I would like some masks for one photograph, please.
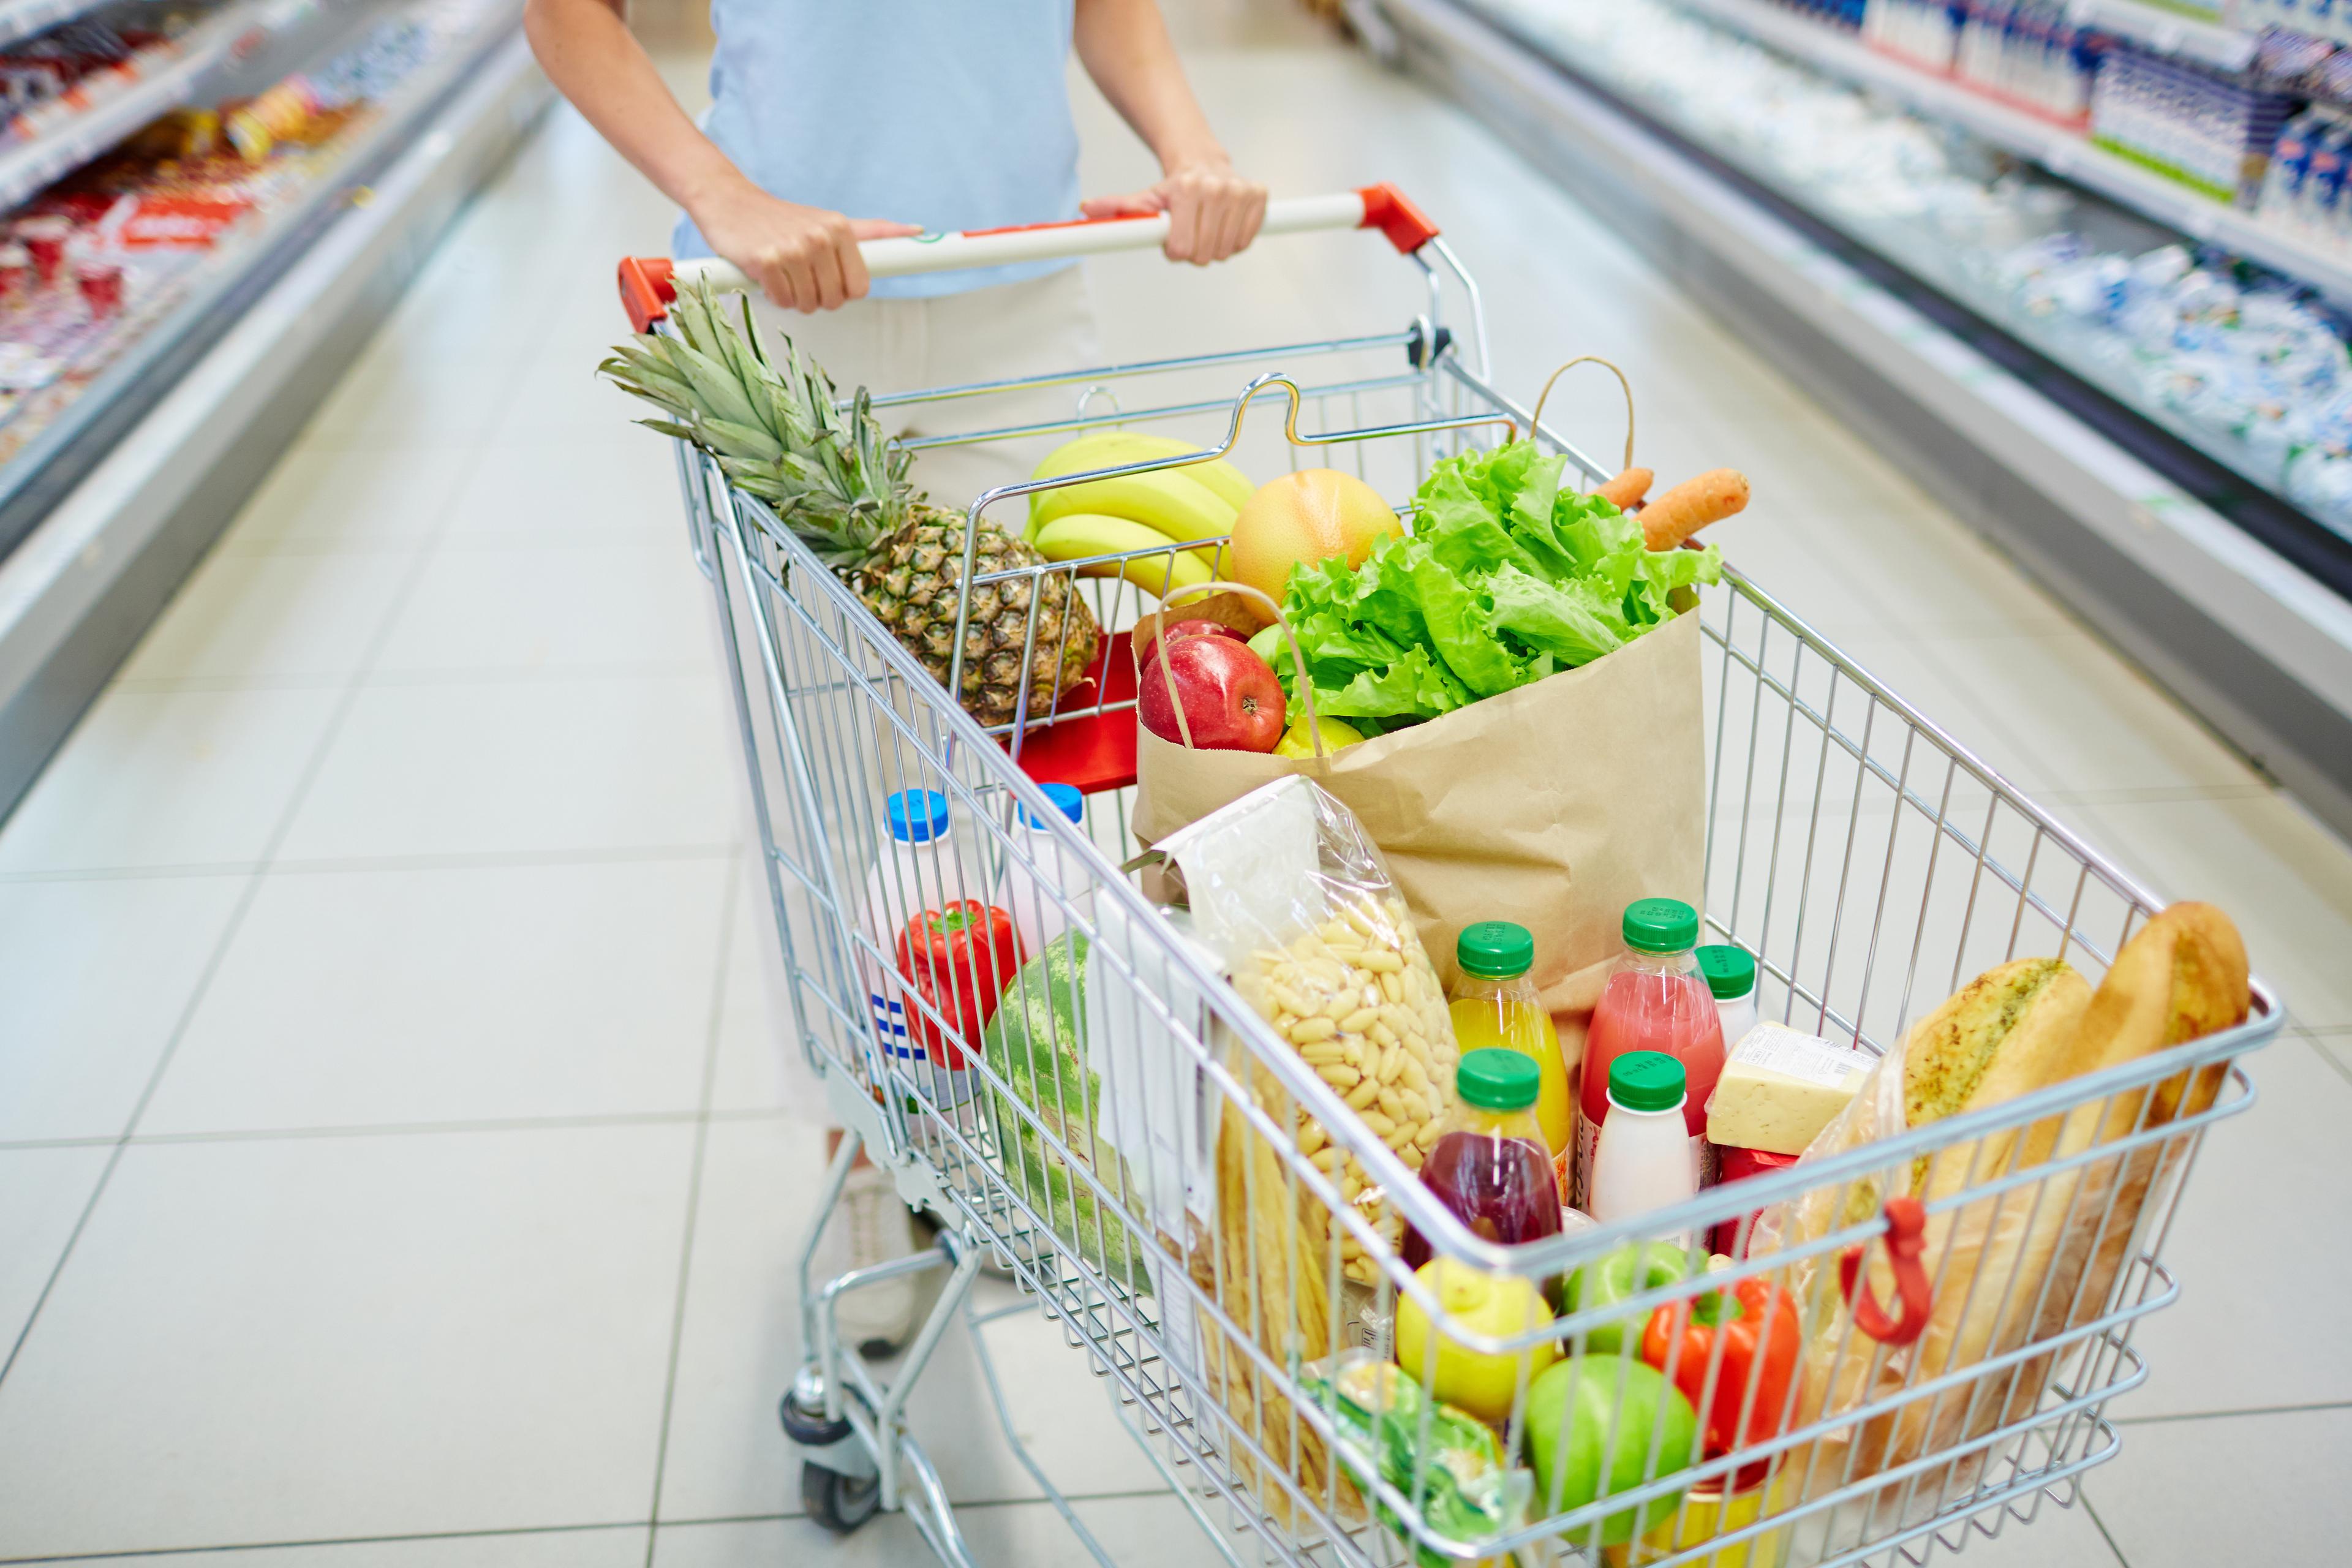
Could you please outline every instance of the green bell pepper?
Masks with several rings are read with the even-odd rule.
[[[1690,1256],[1681,1247],[1663,1241],[1631,1243],[1576,1270],[1568,1280],[1561,1316],[1620,1304],[1645,1291],[1675,1284],[1690,1277]],[[1595,1356],[1618,1354],[1630,1335],[1636,1348],[1651,1312],[1645,1308],[1593,1326],[1584,1331],[1583,1351]],[[1562,1349],[1575,1350],[1572,1342]]]

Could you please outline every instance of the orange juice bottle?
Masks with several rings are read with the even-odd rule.
[[[1450,1009],[1458,1047],[1463,1054],[1483,1047],[1508,1048],[1535,1060],[1539,1077],[1534,1115],[1555,1159],[1571,1147],[1575,1129],[1573,1102],[1555,1030],[1528,973],[1533,961],[1533,940],[1528,929],[1510,921],[1480,921],[1465,928],[1457,941],[1458,977],[1450,993]]]

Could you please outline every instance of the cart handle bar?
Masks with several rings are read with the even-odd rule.
[[[869,274],[877,279],[1146,248],[1163,244],[1171,225],[1167,214],[1122,216],[863,241],[859,247]],[[1415,254],[1440,232],[1395,186],[1383,183],[1350,192],[1269,202],[1260,231],[1261,236],[1351,228],[1377,228],[1402,254]],[[621,300],[635,331],[642,332],[664,317],[680,285],[698,282],[722,291],[750,291],[752,282],[738,267],[718,258],[624,258],[617,271]]]

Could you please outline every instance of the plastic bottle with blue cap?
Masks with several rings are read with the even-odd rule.
[[[1068,929],[1072,911],[1091,922],[1093,880],[1083,861],[1058,840],[1050,823],[1039,819],[1024,805],[1014,808],[1014,827],[1008,843],[994,903],[1011,914],[1025,956],[1034,958]],[[1074,825],[1084,825],[1084,796],[1073,784],[1047,782],[1039,786],[1059,816]]]
[[[956,852],[947,798],[938,791],[912,789],[891,794],[887,799],[877,852],[866,891],[864,927],[876,952],[891,955],[907,923],[925,910],[942,909],[950,901],[977,896],[978,880],[967,876]],[[950,1070],[929,1063],[908,1029],[908,994],[891,960],[860,952],[859,961],[879,1039],[903,1070],[929,1080],[929,1092],[940,1104],[961,1103],[971,1096],[969,1070]]]

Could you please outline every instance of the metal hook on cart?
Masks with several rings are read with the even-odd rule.
[[[1897,1348],[1913,1343],[1924,1331],[1933,1311],[1933,1290],[1924,1263],[1926,1210],[1918,1199],[1898,1195],[1886,1200],[1882,1210],[1887,1226],[1884,1240],[1895,1278],[1902,1317],[1890,1320],[1861,1273],[1866,1242],[1845,1248],[1839,1258],[1840,1293],[1850,1304],[1857,1328],[1875,1341]]]

